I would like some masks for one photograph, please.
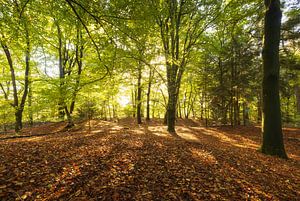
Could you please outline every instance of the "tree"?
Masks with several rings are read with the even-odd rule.
[[[30,67],[31,49],[30,30],[29,26],[30,22],[30,18],[25,15],[24,11],[26,8],[27,3],[15,1],[13,3],[13,8],[11,15],[13,15],[13,20],[12,18],[11,23],[9,28],[17,32],[20,30],[24,32],[22,32],[24,43],[18,45],[22,46],[25,42],[24,52],[25,56],[24,85],[22,90],[19,89],[18,83],[18,79],[16,75],[16,70],[15,65],[12,54],[10,48],[7,44],[9,39],[6,35],[2,33],[0,41],[2,48],[5,54],[10,71],[11,80],[13,88],[13,101],[11,104],[15,111],[15,131],[18,132],[22,129],[23,125],[22,123],[23,113],[28,93],[29,83],[30,85],[29,77]],[[9,36],[14,40],[18,40],[16,32]],[[16,31],[14,26],[19,23],[17,30]],[[5,97],[8,100],[9,97],[6,94]],[[20,98],[19,94],[22,94]]]
[[[264,30],[263,59],[263,84],[262,82],[263,94],[262,96],[263,100],[263,123],[262,127],[263,139],[261,149],[262,153],[270,155],[275,155],[283,158],[287,158],[287,156],[284,148],[282,128],[281,117],[280,105],[279,88],[279,71],[280,67],[279,62],[279,49],[280,35],[281,21],[282,13],[280,7],[280,0],[265,0],[264,2],[266,8]]]
[[[169,133],[175,133],[175,128],[176,110],[181,82],[182,78],[192,51],[194,46],[198,43],[201,35],[205,31],[212,21],[214,21],[222,10],[223,2],[216,3],[216,2],[197,1],[175,0],[166,0],[157,2],[154,7],[159,11],[156,14],[156,22],[159,27],[163,48],[163,52],[165,57],[167,78],[168,100],[166,116],[168,129]]]

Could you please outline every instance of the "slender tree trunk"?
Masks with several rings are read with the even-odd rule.
[[[137,89],[137,123],[140,124],[142,123],[141,110],[141,106],[142,90],[141,82],[142,78],[142,67],[140,62],[139,61],[138,68],[138,72]]]
[[[30,44],[29,33],[26,25],[25,28],[26,34],[26,38],[25,67],[25,72],[24,87],[24,91],[19,105],[19,101],[17,88],[15,73],[13,64],[10,52],[7,46],[2,42],[1,41],[1,45],[5,53],[10,69],[11,77],[13,88],[13,93],[14,101],[12,105],[14,107],[15,111],[15,131],[18,132],[22,129],[22,116],[28,92],[29,81],[30,61]]]
[[[25,60],[26,64],[26,71],[28,72],[25,72],[25,88],[27,84],[27,90],[25,89],[23,96],[22,99],[25,99],[21,101],[25,103],[22,104],[25,105],[26,95],[27,95],[25,91],[29,91],[28,92],[28,103],[29,121],[29,125],[32,126],[33,126],[33,119],[32,102],[32,96],[33,98],[32,89],[31,71],[30,66],[30,50],[31,52],[30,45],[30,39],[28,29],[26,24],[26,42],[27,46],[26,51],[26,56]],[[27,79],[26,77],[27,75]]]
[[[30,81],[28,91],[28,106],[29,120],[29,124],[32,128],[33,124],[33,117],[32,102],[32,95],[33,97],[32,92],[32,84]]]
[[[191,83],[190,87],[191,87],[189,94],[188,102],[187,107],[186,119],[189,119],[191,111],[192,113],[193,111],[194,104],[196,97],[194,96],[193,98],[193,93],[192,89],[193,87]],[[193,115],[194,117],[194,114]]]
[[[15,111],[15,115],[16,119],[15,124],[15,131],[18,132],[19,132],[22,126],[22,125],[20,126],[18,122],[19,118],[17,118],[18,114],[17,114],[19,102],[18,97],[18,95],[16,83],[15,72],[11,55],[9,49],[6,44],[4,44],[1,40],[1,45],[6,56],[10,69],[11,78],[13,89],[13,101],[14,99],[12,106],[14,107]]]
[[[182,108],[181,103],[178,99],[176,114],[176,118],[178,118],[182,119]],[[183,107],[183,111],[184,113],[184,109]]]
[[[257,109],[257,122],[258,124],[261,120],[262,114],[262,105],[261,101],[262,97],[261,99],[261,93],[258,94]]]
[[[149,74],[148,87],[147,91],[146,112],[146,120],[148,120],[149,122],[150,118],[150,97],[151,89],[152,81],[153,73],[154,73],[152,69],[150,67]]]
[[[24,91],[22,96],[20,105],[19,105],[18,109],[20,113],[19,115],[20,119],[20,128],[22,128],[22,114],[25,106],[26,100],[28,94],[28,90],[30,82],[30,77],[29,79],[30,73],[30,50],[31,52],[30,43],[29,33],[28,31],[27,24],[25,24],[26,38],[26,45],[25,68],[25,72],[24,87]]]
[[[60,80],[59,93],[59,98],[58,107],[59,119],[63,121],[64,120],[65,112],[65,105],[64,98],[63,96],[65,95],[63,91],[64,85],[64,78],[65,76],[63,56],[63,49],[62,34],[60,26],[56,21],[58,40],[58,45],[59,63],[59,76]]]
[[[201,91],[200,104],[200,119],[203,120],[204,106],[204,95],[203,91]]]
[[[235,108],[235,123],[236,125],[240,125],[241,124],[240,117],[240,109],[239,96],[238,89],[236,89],[236,93]]]
[[[110,102],[109,96],[108,98],[107,104],[108,108],[109,120],[112,120],[112,113],[110,105],[111,105]]]
[[[248,125],[249,119],[249,109],[246,103],[244,101],[243,106],[243,124],[244,126]]]
[[[279,49],[280,35],[281,19],[282,13],[280,9],[280,0],[265,0],[266,11],[265,15],[264,36],[263,59],[263,82],[262,86],[263,90],[263,122],[262,129],[263,139],[261,149],[262,153],[270,155],[275,155],[283,158],[287,158],[287,156],[284,147],[282,130],[281,115],[280,107],[279,88],[279,71],[280,67],[279,62]]]
[[[81,75],[82,71],[83,64],[82,59],[83,61],[83,49],[84,51],[83,43],[83,39],[81,30],[79,24],[77,27],[77,36],[76,53],[76,61],[78,69],[77,70],[77,74],[76,81],[74,89],[74,92],[72,96],[72,99],[70,107],[70,114],[72,115],[73,112],[75,107],[75,103],[78,91],[79,91]]]

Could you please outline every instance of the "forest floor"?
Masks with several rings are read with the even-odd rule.
[[[136,126],[134,119],[125,119],[118,122],[99,121],[92,120],[90,130],[88,122],[81,122],[70,130],[64,129],[65,123],[49,123],[25,130],[17,136],[10,134],[0,134],[0,200],[115,200],[209,200],[300,200],[300,129],[284,128],[284,134],[286,149],[289,156],[288,160],[263,155],[257,151],[260,143],[260,128],[252,126],[234,128],[230,127],[217,127],[205,128],[190,120],[178,120],[177,137],[166,133],[166,127],[158,120],[153,120],[140,126]]]

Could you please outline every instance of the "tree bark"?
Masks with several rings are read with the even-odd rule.
[[[78,69],[77,70],[77,74],[76,81],[73,94],[72,97],[72,99],[70,107],[70,114],[72,115],[73,112],[75,107],[75,103],[78,91],[79,91],[81,75],[82,71],[83,64],[82,59],[83,61],[83,49],[84,51],[82,35],[80,27],[78,25],[77,30],[77,36],[76,53],[76,61]]]
[[[32,92],[32,84],[30,81],[28,89],[28,106],[29,120],[29,124],[32,128],[33,124],[33,117],[32,102],[32,95],[33,97]]]
[[[261,92],[259,92],[257,98],[258,96],[257,107],[257,123],[261,122],[262,114],[262,104],[261,101],[262,103],[261,98],[262,100],[261,96],[262,96]]]
[[[19,132],[22,128],[22,122],[23,110],[19,109],[16,109],[15,114],[15,132]]]
[[[181,81],[178,81],[179,78],[176,79],[177,76],[176,76],[178,68],[178,66],[177,65],[173,63],[172,65],[168,64],[166,65],[169,66],[167,70],[168,82],[168,94],[169,100],[168,98],[167,113],[167,123],[168,129],[167,127],[168,132],[173,133],[175,133],[175,127],[176,113],[176,109],[178,98],[179,85],[177,84]]]
[[[26,46],[25,67],[25,68],[24,91],[19,105],[19,101],[18,92],[16,83],[15,72],[11,55],[7,45],[2,42],[1,41],[1,45],[5,53],[10,69],[11,77],[13,88],[13,98],[14,100],[12,104],[15,110],[15,132],[19,132],[22,128],[22,116],[28,92],[29,79],[30,61],[30,47],[29,34],[26,26],[26,42],[27,48]]]
[[[282,130],[281,113],[280,108],[279,85],[279,71],[280,67],[279,62],[279,49],[280,35],[281,21],[282,13],[280,9],[280,0],[265,0],[266,11],[265,15],[264,36],[263,59],[263,81],[262,85],[263,91],[263,120],[262,131],[263,137],[261,149],[262,153],[270,155],[275,155],[283,158],[287,158],[287,156],[284,147]]]
[[[149,122],[150,118],[150,97],[151,89],[152,81],[153,73],[154,73],[152,69],[150,67],[149,74],[148,87],[147,91],[147,95],[146,108],[146,120],[148,120]]]
[[[57,28],[58,41],[58,45],[59,63],[59,75],[60,83],[59,90],[59,94],[58,111],[59,114],[58,115],[59,119],[63,121],[64,120],[65,112],[65,107],[63,87],[64,87],[64,79],[65,75],[63,61],[63,49],[62,34],[61,29],[59,23],[55,20]]]
[[[142,90],[141,82],[142,78],[142,66],[140,62],[139,61],[138,68],[138,72],[137,89],[137,123],[140,124],[142,123],[141,106]]]

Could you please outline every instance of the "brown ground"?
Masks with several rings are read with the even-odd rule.
[[[32,129],[25,129],[22,135],[12,138],[12,134],[6,135],[0,135],[0,200],[130,200],[288,200],[300,200],[300,129],[284,129],[286,149],[290,159],[286,160],[264,155],[256,151],[260,142],[260,129],[256,127],[220,127],[206,128],[197,126],[196,122],[179,120],[177,130],[179,137],[172,136],[166,132],[166,128],[157,120],[137,127],[133,119],[125,119],[117,123],[102,121],[92,121],[92,127],[89,131],[87,122],[79,123],[72,130],[62,131],[65,123],[56,123],[43,125]]]

